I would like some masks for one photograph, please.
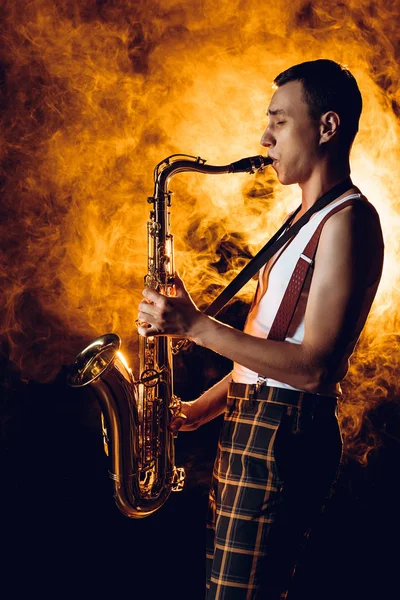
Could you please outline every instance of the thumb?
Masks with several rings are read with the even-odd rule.
[[[183,281],[180,277],[177,271],[176,271],[174,275],[174,283],[177,297],[184,297],[189,295]]]

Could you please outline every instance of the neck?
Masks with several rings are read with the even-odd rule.
[[[320,164],[318,168],[314,170],[309,178],[303,183],[298,183],[302,191],[302,210],[305,211],[309,209],[316,201],[320,197],[339,183],[350,176],[350,169],[349,158],[347,157],[343,160],[333,163],[332,161]]]

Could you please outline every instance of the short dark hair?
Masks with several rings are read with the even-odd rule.
[[[362,109],[362,97],[355,78],[347,68],[334,61],[326,59],[319,59],[312,61],[304,62],[293,66],[279,74],[274,81],[275,85],[279,87],[291,81],[301,81],[303,85],[304,98],[309,107],[311,117],[317,119],[328,111],[334,111],[339,115],[341,122],[339,131],[341,141],[350,148],[358,130],[360,117]]]

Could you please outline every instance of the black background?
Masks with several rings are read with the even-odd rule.
[[[108,460],[103,451],[99,408],[96,401],[84,390],[73,390],[65,385],[66,368],[62,370],[54,383],[45,385],[21,382],[9,365],[3,364],[3,373],[7,373],[2,390],[2,551],[2,580],[6,598],[27,598],[34,594],[44,598],[94,596],[116,598],[121,594],[134,598],[203,598],[205,527],[208,488],[221,419],[217,419],[194,432],[181,432],[176,441],[177,465],[183,465],[187,472],[185,491],[171,494],[166,504],[152,516],[142,520],[129,519],[118,512],[112,496],[112,483],[108,476]],[[293,600],[353,600],[398,598],[399,489],[400,424],[398,403],[392,400],[381,405],[378,412],[370,416],[378,428],[385,424],[381,445],[370,453],[368,465],[364,467],[345,455],[331,498],[312,536],[293,591]],[[229,363],[207,351],[195,350],[188,353],[179,369],[185,375],[179,391],[185,397],[194,396],[205,382],[209,385],[229,368]]]

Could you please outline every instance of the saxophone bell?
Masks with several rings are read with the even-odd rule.
[[[84,349],[76,358],[67,375],[67,382],[69,386],[76,388],[83,387],[94,382],[103,375],[108,368],[112,365],[116,355],[120,348],[121,340],[119,336],[115,334],[107,334],[95,340]]]

